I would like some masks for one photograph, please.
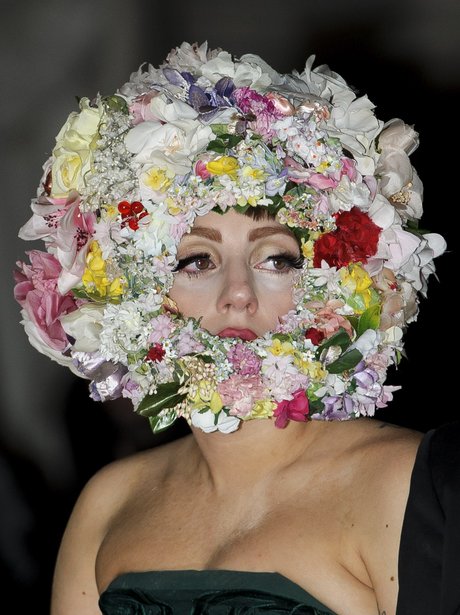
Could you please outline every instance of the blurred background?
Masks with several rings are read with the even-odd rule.
[[[425,185],[424,228],[443,234],[450,250],[436,261],[437,277],[431,276],[427,301],[423,300],[418,321],[408,328],[406,347],[407,358],[390,376],[389,383],[403,385],[389,408],[379,412],[383,420],[424,431],[458,419],[452,386],[459,374],[454,374],[455,358],[455,305],[450,281],[459,262],[454,235],[458,226],[458,121],[455,114],[460,92],[460,3],[456,0],[329,0],[326,4],[307,0],[236,0],[226,3],[163,2],[140,0],[44,0],[36,2],[1,0],[1,68],[0,129],[2,184],[0,328],[0,583],[15,602],[17,613],[48,614],[52,572],[60,537],[80,488],[94,472],[109,461],[186,433],[184,425],[154,439],[145,420],[133,414],[129,402],[97,404],[87,398],[87,384],[30,348],[19,320],[19,308],[12,297],[14,261],[24,259],[24,251],[42,246],[20,242],[16,233],[31,215],[29,205],[41,176],[41,167],[53,148],[55,137],[70,111],[76,110],[76,97],[113,93],[143,61],[158,65],[176,44],[208,41],[210,48],[221,47],[238,56],[249,52],[259,54],[278,71],[302,70],[307,56],[316,54],[315,65],[327,64],[377,105],[377,116],[384,120],[399,116],[421,134],[421,145],[411,158]]]

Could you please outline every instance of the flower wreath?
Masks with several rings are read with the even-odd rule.
[[[446,249],[442,236],[417,230],[422,211],[422,185],[408,158],[418,145],[418,133],[397,118],[384,124],[375,115],[367,96],[358,97],[342,78],[324,65],[313,69],[310,56],[302,73],[279,74],[255,54],[236,59],[224,51],[185,43],[173,50],[159,69],[143,65],[115,95],[81,99],[59,132],[32,205],[33,217],[19,230],[21,239],[44,239],[46,251],[28,251],[30,264],[17,263],[15,294],[29,340],[35,348],[89,380],[92,399],[130,398],[136,411],[148,417],[155,432],[167,427],[180,415],[205,431],[232,432],[243,420],[273,417],[277,427],[284,427],[289,420],[342,419],[374,414],[376,408],[385,407],[398,387],[384,385],[388,367],[401,359],[404,327],[418,316],[418,294],[426,294],[427,278],[434,270],[433,259]],[[305,261],[293,289],[296,308],[280,319],[277,329],[251,341],[216,337],[200,327],[199,320],[180,316],[167,294],[173,282],[177,245],[199,215],[234,208],[241,213],[254,206],[263,207],[296,234]]]

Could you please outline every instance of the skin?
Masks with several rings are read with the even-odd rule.
[[[192,434],[170,443],[108,465],[92,478],[79,497],[62,540],[53,583],[52,615],[94,615],[100,613],[97,604],[99,595],[118,574],[131,571],[179,569],[219,569],[257,571],[277,571],[304,588],[338,615],[395,615],[397,592],[397,562],[400,534],[414,460],[421,434],[365,418],[354,421],[291,423],[284,429],[276,429],[270,420],[245,421],[239,430],[229,435],[192,430]],[[202,317],[202,325],[215,334],[227,327],[251,329],[259,335],[273,328],[279,317],[292,308],[291,288],[295,273],[278,254],[299,254],[298,242],[273,220],[254,220],[231,211],[222,216],[212,213],[197,220],[194,233],[184,237],[179,248],[179,259],[188,263],[177,272],[171,295],[184,315]],[[195,254],[208,256],[190,261]]]

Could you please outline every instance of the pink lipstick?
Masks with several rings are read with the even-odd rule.
[[[250,341],[255,339],[258,337],[256,333],[251,330],[247,329],[226,328],[221,331],[218,334],[219,337],[230,338],[239,338],[245,341]]]

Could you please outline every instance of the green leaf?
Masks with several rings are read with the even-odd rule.
[[[213,132],[216,136],[221,136],[228,133],[226,132],[228,127],[226,124],[214,124],[210,125],[210,127]]]
[[[171,382],[158,385],[157,392],[153,395],[149,395],[144,398],[136,411],[143,416],[150,417],[155,417],[163,410],[169,408],[173,408],[185,398],[186,394],[180,394],[177,392],[180,387],[179,382]]]
[[[339,374],[351,369],[354,367],[362,360],[363,356],[357,349],[353,349],[352,351],[346,352],[340,357],[335,361],[328,365],[326,369],[332,374]]]
[[[276,333],[274,334],[273,335],[273,339],[276,339],[283,343],[284,342],[290,342],[291,340],[291,338],[289,334],[280,333]]]
[[[380,305],[377,304],[370,307],[366,310],[362,314],[359,319],[357,331],[358,337],[362,335],[366,330],[371,329],[375,330],[379,327],[380,323],[380,316],[381,312]]]
[[[172,425],[175,421],[177,417],[174,411],[170,411],[160,416],[153,416],[149,417],[149,421],[153,433],[158,433],[165,430]]]
[[[223,133],[222,132],[217,139],[210,141],[207,147],[207,150],[217,151],[215,152],[224,154],[228,150],[234,147],[243,139],[242,135]]]
[[[309,397],[309,414],[311,415],[317,413],[322,413],[324,409],[324,403],[320,400],[319,399],[311,400]]]
[[[345,329],[341,327],[338,331],[319,346],[316,353],[316,357],[318,360],[323,351],[331,346],[339,346],[343,352],[348,348],[351,343],[351,339]]]
[[[224,154],[226,150],[226,148],[222,141],[216,139],[209,142],[207,149],[209,151],[214,151],[217,153]]]

